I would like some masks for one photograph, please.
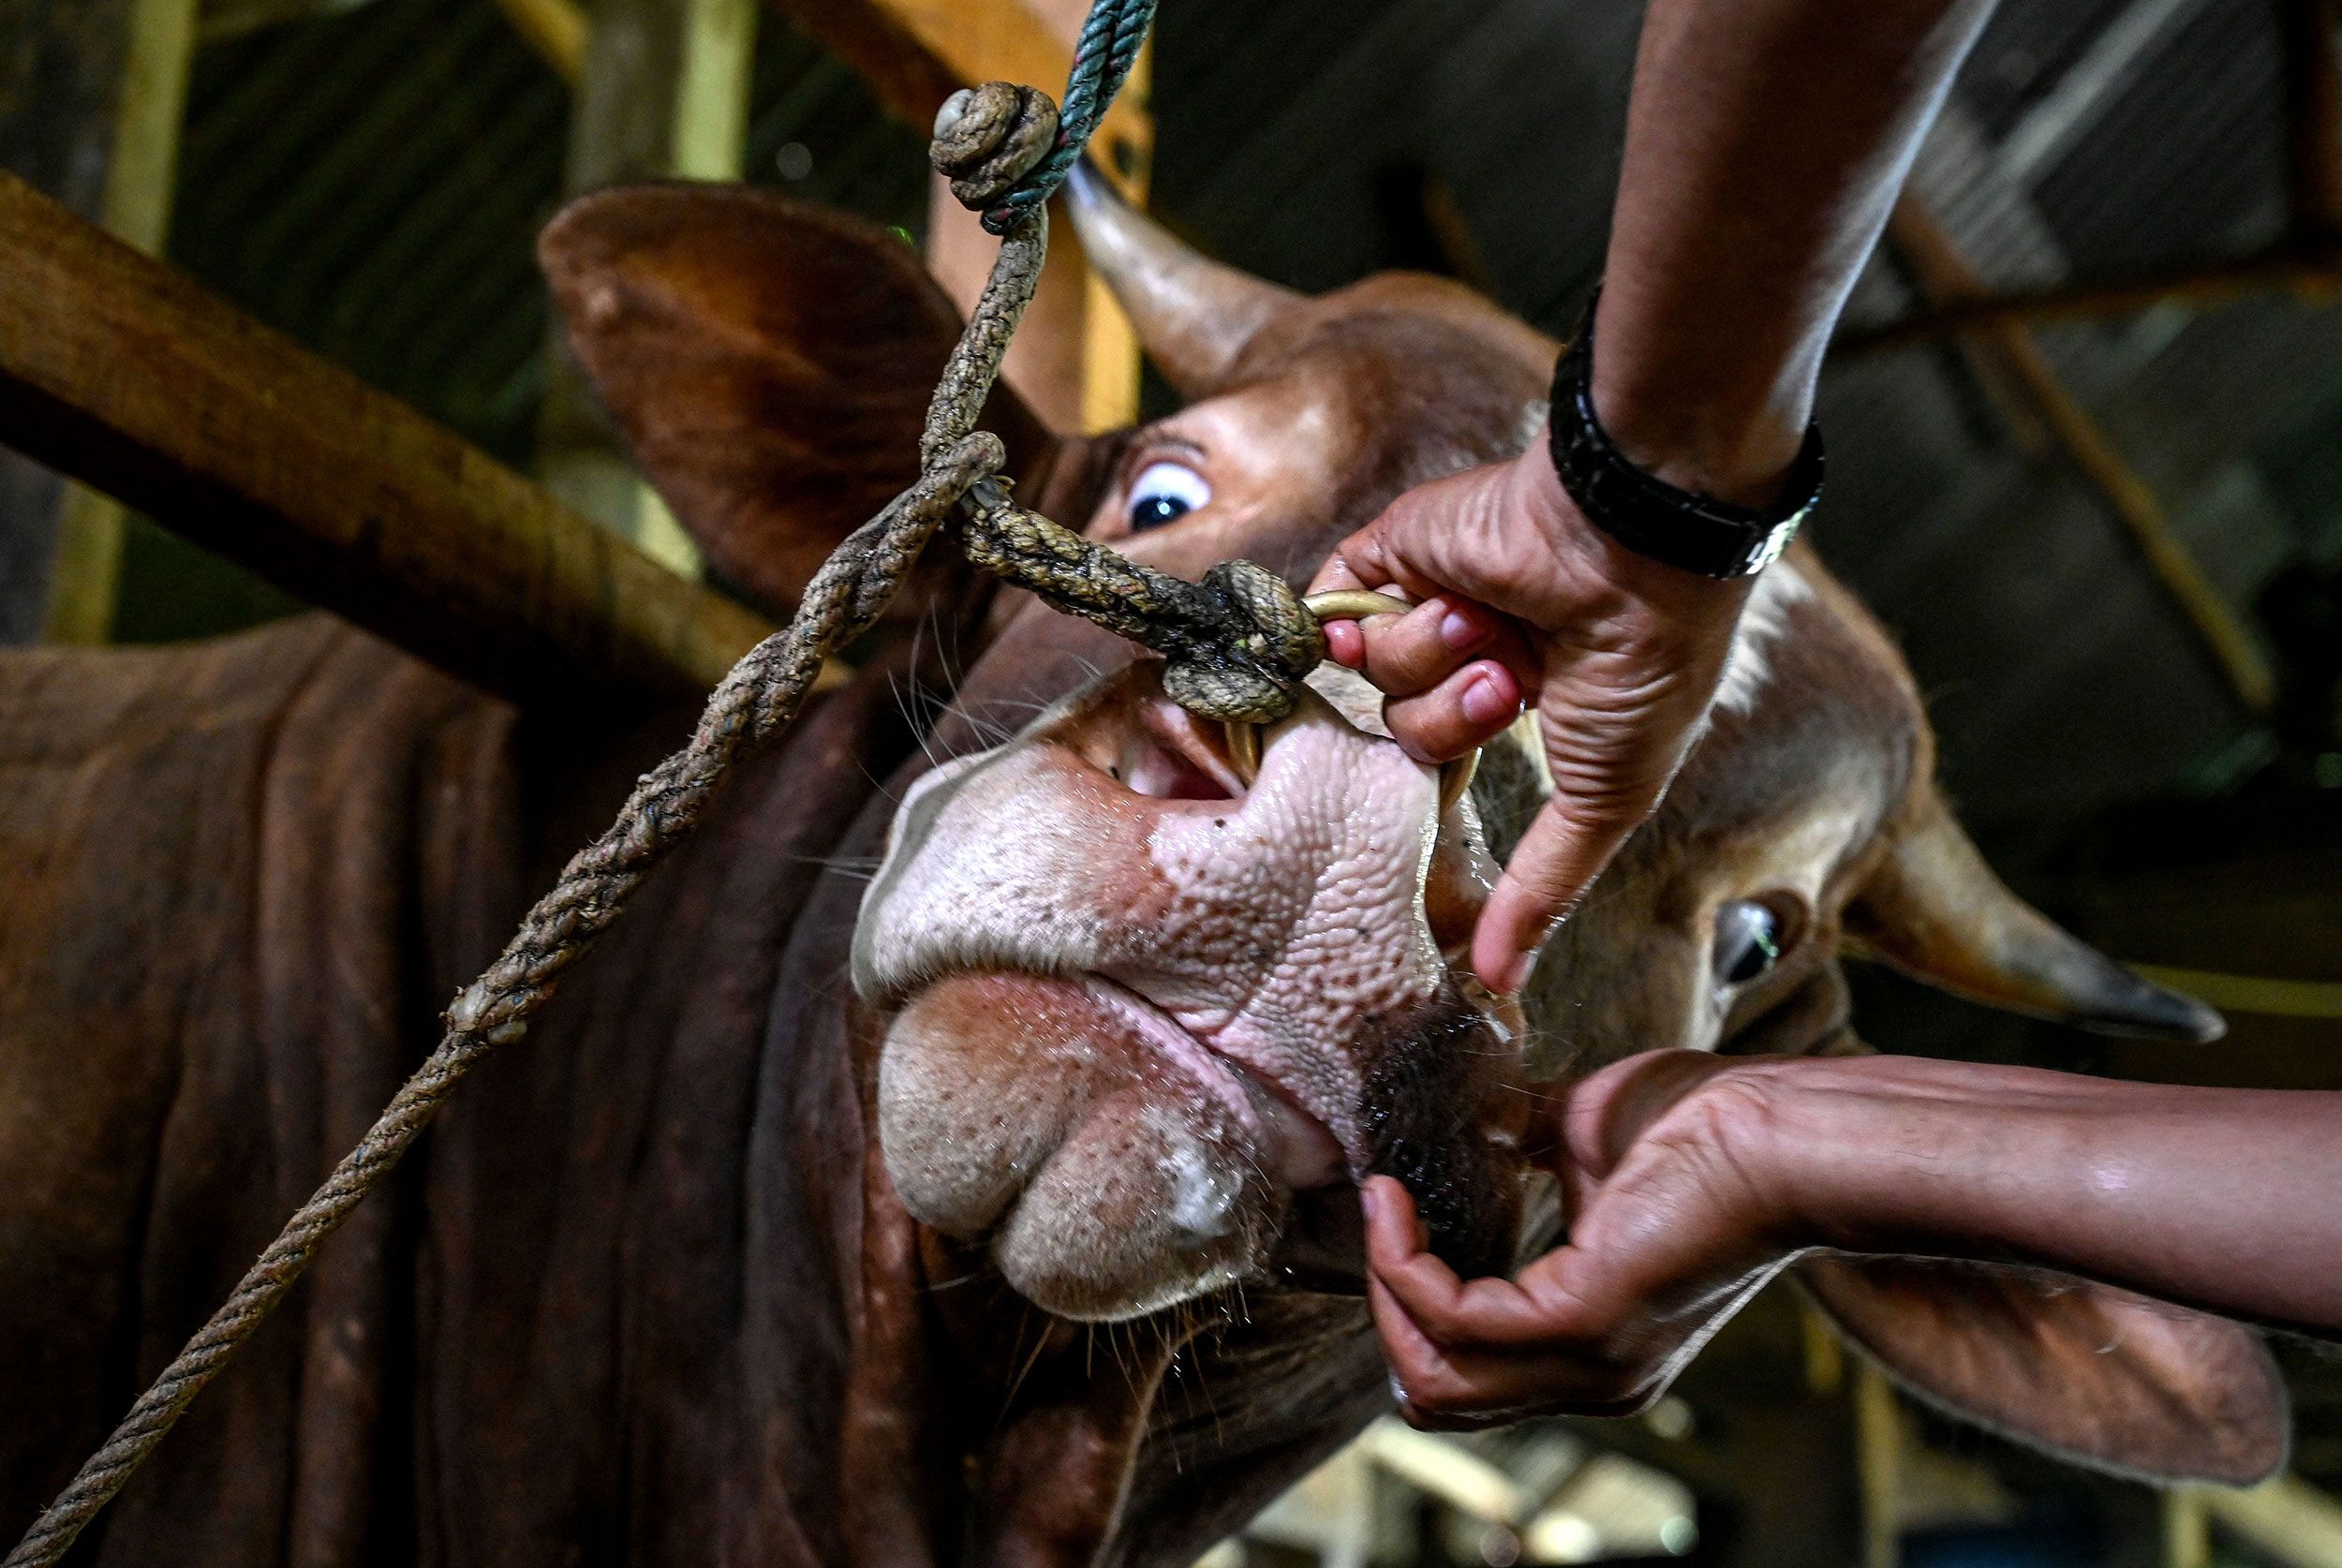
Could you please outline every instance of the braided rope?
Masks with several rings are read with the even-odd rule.
[[[245,1275],[227,1301],[189,1340],[11,1551],[0,1568],[51,1568],[314,1261],[317,1249],[403,1157],[462,1078],[496,1047],[518,1041],[564,972],[615,919],[644,879],[690,833],[729,768],[788,727],[799,712],[823,660],[874,626],[921,550],[974,483],[996,471],[1006,456],[998,437],[972,428],[1008,343],[1038,281],[1046,244],[1045,215],[1035,214],[1005,237],[991,277],[930,406],[921,478],[844,542],[813,578],[791,624],[749,650],[711,694],[690,741],[641,779],[611,827],[573,858],[490,968],[453,1000],[442,1040],[369,1130]]]
[[[982,214],[983,226],[993,234],[1004,234],[1018,218],[1043,205],[1064,182],[1131,72],[1150,27],[1158,0],[1093,0],[1077,39],[1064,99],[1060,110],[1060,129],[1053,147],[1017,184]]]
[[[1056,146],[984,218],[1004,240],[986,288],[938,383],[922,434],[920,479],[843,542],[810,581],[792,623],[749,650],[712,692],[689,743],[642,777],[610,828],[572,858],[490,968],[452,1000],[442,1039],[370,1128],[18,1543],[0,1568],[52,1568],[304,1273],[319,1247],[407,1152],[465,1075],[497,1047],[520,1041],[563,974],[615,919],[646,876],[690,834],[730,769],[791,725],[824,660],[873,628],[934,532],[956,515],[963,547],[976,564],[1051,602],[1166,655],[1165,690],[1204,717],[1265,723],[1290,712],[1325,647],[1316,618],[1280,578],[1247,561],[1225,562],[1194,584],[1132,562],[1008,501],[1000,439],[973,426],[1037,282],[1046,252],[1045,198],[1062,181],[1131,67],[1154,10],[1154,0],[1095,0],[1083,32]],[[1000,125],[991,140],[1030,150],[1044,139],[1029,126]],[[1018,115],[1056,117],[1044,94],[1016,88]]]

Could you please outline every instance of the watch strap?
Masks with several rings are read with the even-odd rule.
[[[1727,580],[1755,574],[1779,556],[1820,496],[1825,453],[1818,425],[1811,424],[1775,502],[1762,510],[1744,507],[1671,485],[1640,468],[1618,451],[1599,423],[1593,396],[1593,322],[1599,287],[1578,333],[1556,369],[1549,415],[1549,451],[1562,484],[1585,518],[1637,554],[1707,577]]]

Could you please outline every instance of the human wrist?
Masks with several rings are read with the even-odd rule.
[[[1775,1146],[1754,1155],[1773,1176],[1786,1224],[1812,1246],[1853,1253],[2015,1258],[2030,1255],[2042,1244],[2036,1199],[2042,1191],[2070,1191],[2072,1173],[2086,1166],[2096,1121],[2093,1097],[2041,1074],[1889,1055],[1835,1059],[1788,1059],[1765,1064],[1773,1099],[1766,1133]]]
[[[1762,1113],[1736,1118],[1725,1151],[1760,1193],[1767,1219],[1783,1247],[1859,1253],[1953,1251],[1978,1227],[1967,1208],[1989,1181],[1991,1156],[1965,1124],[1965,1108],[1929,1092],[1925,1084],[1905,1085],[1903,1058],[1859,1058],[1847,1059],[1757,1058],[1736,1064],[1720,1082],[1758,1105]],[[1924,1075],[1932,1063],[1911,1063]]]
[[[1688,629],[1730,629],[1750,586],[1747,579],[1715,579],[1643,555],[1588,519],[1565,489],[1553,462],[1548,430],[1542,428],[1510,466],[1511,505],[1529,520],[1556,565],[1557,587],[1555,613],[1538,627],[1549,633],[1571,629],[1580,632],[1608,617],[1653,611]]]
[[[1806,355],[1768,345],[1756,335],[1723,344],[1712,331],[1682,339],[1666,337],[1639,322],[1630,290],[1607,289],[1597,306],[1592,389],[1594,414],[1616,449],[1638,467],[1668,484],[1733,504],[1763,509],[1777,500],[1805,438],[1811,417],[1813,376]]]

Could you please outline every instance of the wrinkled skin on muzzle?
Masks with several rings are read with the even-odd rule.
[[[854,983],[867,1000],[897,1011],[881,1058],[878,1105],[882,1147],[897,1189],[914,1216],[956,1239],[991,1237],[998,1265],[1021,1294],[1061,1316],[1110,1320],[1157,1310],[1269,1267],[1297,1193],[1337,1191],[1370,1171],[1402,1173],[1427,1196],[1441,1249],[1462,1267],[1499,1268],[1511,1254],[1520,1172],[1501,1094],[1515,1064],[1517,1020],[1466,993],[1446,957],[1466,939],[1493,871],[1468,803],[1441,817],[1436,776],[1377,732],[1373,695],[1345,671],[1323,671],[1315,684],[1346,701],[1350,715],[1316,691],[1267,735],[1258,776],[1248,789],[1230,769],[1219,738],[1164,698],[1151,659],[1097,680],[1007,745],[943,764],[907,791],[856,934]]]

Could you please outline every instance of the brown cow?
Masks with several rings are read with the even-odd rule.
[[[1452,968],[1490,871],[1537,796],[1528,752],[1494,749],[1470,801],[1443,812],[1434,779],[1377,734],[1372,695],[1332,670],[1240,783],[1216,737],[1161,699],[1153,664],[1087,628],[1004,598],[973,620],[974,584],[941,559],[861,677],[741,776],[519,1045],[483,1071],[94,1532],[94,1563],[1181,1563],[1376,1413],[1389,1397],[1355,1284],[1354,1176],[1387,1169],[1411,1182],[1452,1260],[1494,1268],[1552,1235],[1551,1192],[1512,1146],[1531,1082],[1655,1044],[1795,1052],[1854,1049],[1837,963],[1846,935],[1914,973],[1987,1000],[2103,1027],[2205,1038],[2217,1022],[2059,934],[1992,880],[1936,799],[1921,708],[1884,635],[1802,550],[1765,584],[1690,768],[1547,960],[1524,1017],[1490,1003]],[[0,1526],[18,1529],[371,1116],[556,858],[595,827],[674,723],[613,737],[594,715],[515,714],[347,628],[314,617],[182,651],[12,655],[0,703]],[[590,198],[555,224],[544,253],[582,352],[654,478],[732,583],[779,607],[829,543],[900,481],[954,319],[907,249],[884,234],[760,194],[665,186]],[[1093,441],[1053,440],[1015,408],[997,408],[1030,499],[1173,570],[1246,555],[1298,578],[1402,486],[1517,449],[1555,346],[1450,285],[1383,276],[1312,302],[1213,266],[1091,188],[1075,201],[1086,241],[1191,407],[1158,425]],[[2094,1461],[2163,1474],[2247,1480],[2282,1460],[2282,1390],[2246,1330],[2082,1283],[1842,1263],[1806,1279],[1854,1337],[1940,1403]],[[952,711],[929,731],[904,686],[959,658],[979,647]]]

